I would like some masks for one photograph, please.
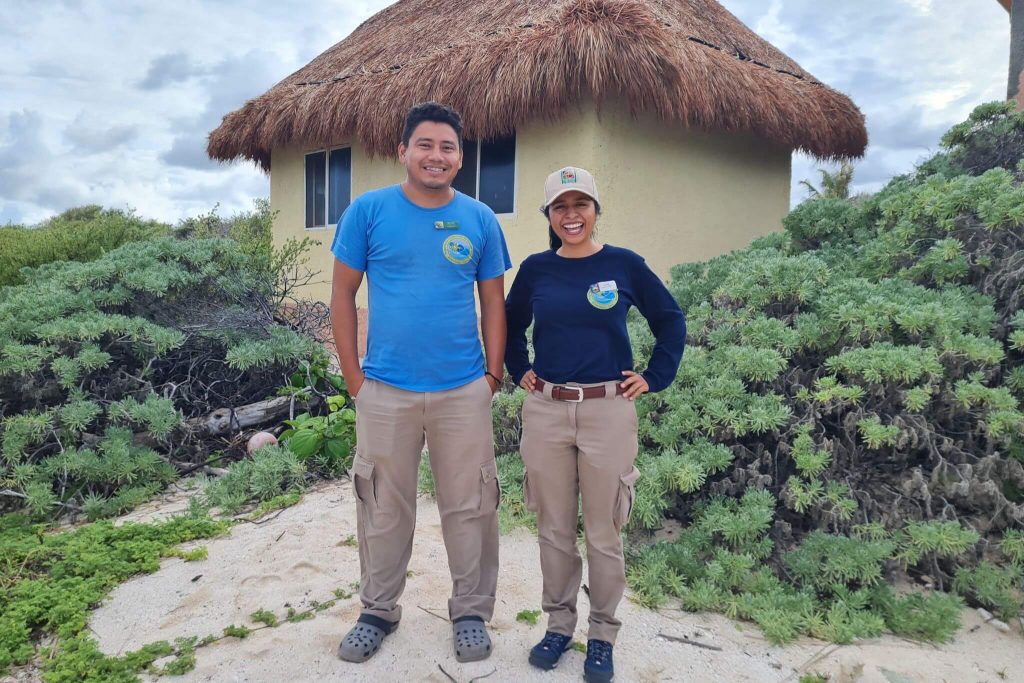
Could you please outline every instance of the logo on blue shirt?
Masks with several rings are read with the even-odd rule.
[[[590,304],[596,308],[603,310],[609,309],[615,306],[618,301],[618,293],[616,289],[602,290],[597,283],[588,288],[587,293],[587,299]]]
[[[443,252],[446,259],[457,265],[462,265],[467,263],[472,259],[473,253],[473,243],[465,236],[456,234],[448,237],[443,244]]]

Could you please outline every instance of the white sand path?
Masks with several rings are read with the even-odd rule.
[[[195,671],[162,681],[268,682],[359,681],[450,681],[439,665],[459,683],[488,674],[487,683],[581,681],[584,654],[568,652],[555,672],[541,673],[526,662],[527,651],[544,633],[543,615],[535,627],[515,620],[518,611],[540,608],[540,572],[536,539],[523,529],[501,538],[501,565],[496,612],[491,625],[494,653],[487,661],[460,665],[452,653],[450,625],[444,620],[450,585],[437,508],[430,497],[421,497],[410,576],[402,602],[404,611],[401,625],[372,660],[363,664],[345,663],[335,656],[337,644],[359,613],[358,597],[347,598],[309,620],[260,630],[243,639],[226,638],[198,650]],[[349,590],[359,578],[358,549],[345,541],[355,534],[355,505],[348,482],[335,482],[308,491],[299,504],[260,524],[238,524],[227,537],[196,543],[208,547],[209,558],[198,562],[167,559],[159,572],[121,584],[92,616],[90,626],[105,653],[122,653],[157,640],[220,633],[228,624],[256,626],[248,616],[261,607],[283,618],[290,606],[301,612],[313,602],[331,600],[335,589]],[[650,611],[625,600],[618,611],[624,623],[615,652],[617,681],[798,681],[798,669],[830,673],[833,681],[926,682],[1024,681],[1024,639],[1019,632],[1001,634],[965,610],[965,628],[953,643],[937,647],[888,637],[841,647],[807,639],[781,649],[766,642],[755,625],[738,624],[718,615],[692,614],[673,609]],[[127,519],[154,519],[183,508],[181,493],[137,511]],[[659,633],[690,638],[722,649],[711,650],[658,638]],[[576,639],[585,643],[587,600],[582,592]]]

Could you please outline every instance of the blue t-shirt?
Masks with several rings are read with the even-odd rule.
[[[340,219],[332,247],[333,254],[345,265],[366,273],[369,288],[367,350],[362,369],[367,377],[408,391],[435,392],[462,386],[484,375],[484,361],[478,329],[474,292],[475,282],[496,278],[512,267],[504,237],[494,213],[486,205],[459,192],[447,205],[436,209],[421,208],[408,199],[398,184],[363,194],[348,207]]]
[[[629,308],[634,305],[646,319],[656,339],[648,365],[642,374],[653,393],[666,388],[674,380],[683,352],[686,335],[685,316],[667,288],[639,255],[630,250],[605,244],[599,252],[583,258],[565,258],[551,250],[531,255],[522,264],[506,300],[508,335],[506,349],[506,365],[517,384],[531,367],[525,332],[533,321],[534,371],[541,379],[559,384],[571,382],[584,384],[626,379],[620,372],[633,369],[633,360],[626,322]]]

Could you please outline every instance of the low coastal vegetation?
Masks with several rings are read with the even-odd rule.
[[[640,472],[628,535],[628,577],[634,599],[646,605],[718,612],[757,623],[771,641],[783,643],[805,634],[840,643],[889,632],[920,640],[944,641],[956,634],[963,605],[984,607],[1004,619],[1019,615],[1024,577],[1024,223],[1024,116],[1001,104],[984,105],[942,139],[943,151],[873,195],[843,198],[844,192],[819,192],[785,218],[785,229],[718,259],[674,267],[669,287],[687,313],[689,333],[683,364],[670,389],[639,399]],[[223,220],[215,212],[173,227],[94,207],[71,210],[40,226],[0,227],[0,671],[34,661],[47,681],[132,681],[141,672],[182,673],[194,666],[197,647],[304,619],[352,595],[350,586],[305,612],[277,613],[261,608],[247,625],[226,625],[221,634],[152,645],[120,657],[102,655],[87,628],[88,613],[119,581],[158,569],[162,557],[202,562],[206,548],[180,545],[226,533],[233,522],[294,504],[309,482],[346,473],[355,443],[353,406],[323,347],[324,308],[299,298],[308,243],[270,244],[270,210],[264,201],[251,212]],[[507,385],[493,403],[502,499],[501,529],[534,524],[523,500],[518,449],[523,391]],[[114,525],[107,519],[131,510],[189,474],[200,483],[187,513],[164,523]],[[640,367],[654,340],[639,318],[629,324]],[[280,443],[247,454],[244,439],[258,427],[275,431]],[[667,525],[677,529],[670,540],[654,541],[653,533]],[[421,469],[420,488],[432,490],[428,465]],[[528,624],[537,614],[525,609],[518,617]]]

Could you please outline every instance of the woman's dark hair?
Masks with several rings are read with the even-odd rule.
[[[561,247],[562,243],[560,239],[554,231],[550,224],[549,212],[550,206],[543,208],[543,212],[549,223],[548,231],[549,237],[549,245],[551,250],[555,251]],[[600,216],[601,210],[600,203],[596,200],[592,200],[594,204],[596,214]]]
[[[408,148],[412,134],[419,124],[426,121],[446,124],[452,127],[457,135],[460,150],[463,143],[463,127],[460,115],[451,108],[433,101],[415,104],[407,113],[402,139],[402,143]]]

